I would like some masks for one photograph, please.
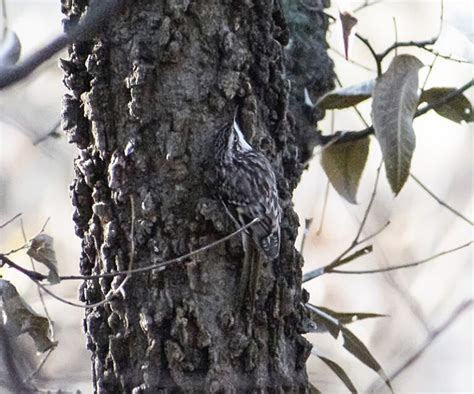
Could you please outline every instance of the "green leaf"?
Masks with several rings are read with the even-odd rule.
[[[321,306],[316,307],[321,310],[337,320],[344,325],[352,323],[356,321],[362,320],[364,319],[381,317],[385,317],[388,315],[372,313],[348,312],[350,313],[344,312],[337,312]]]
[[[327,93],[318,100],[316,104],[322,109],[341,109],[351,107],[371,97],[374,89],[375,81],[372,79],[358,84],[343,88],[336,89]]]
[[[305,305],[315,323],[324,329],[326,329],[336,340],[341,333],[344,341],[343,347],[368,367],[372,369],[380,375],[387,386],[393,391],[389,380],[379,363],[375,359],[364,344],[335,317],[329,313],[335,313],[325,308],[319,308],[307,302]],[[325,331],[320,329],[318,332]]]
[[[29,334],[34,341],[38,352],[44,352],[56,346],[58,342],[53,342],[50,337],[51,333],[50,327],[48,319],[37,314],[30,307],[19,295],[14,285],[6,280],[0,279],[0,303],[5,322],[5,328],[10,336],[18,336],[24,333]]]
[[[467,97],[463,94],[459,94],[446,103],[434,107],[434,109],[439,115],[455,122],[460,123],[463,121],[468,122],[474,122],[474,116],[472,106]],[[456,91],[456,88],[439,87],[426,90],[422,92],[419,102],[421,103],[425,102],[429,105],[437,102],[447,95]]]
[[[394,58],[387,71],[377,80],[374,90],[372,106],[372,115],[375,135],[381,147],[384,160],[387,178],[392,189],[396,196],[400,191],[408,178],[412,158],[416,143],[415,135],[412,125],[418,102],[418,71],[423,65],[418,59],[410,55],[399,55]]]
[[[343,346],[347,350],[363,363],[367,366],[372,369],[383,379],[385,383],[390,389],[393,392],[390,382],[388,378],[380,365],[372,355],[364,344],[350,331],[346,328],[342,326],[341,331],[343,336],[344,342]]]
[[[321,156],[321,164],[331,183],[338,193],[342,196],[349,202],[353,204],[357,204],[356,197],[359,184],[368,156],[370,139],[367,137],[359,140],[340,143],[336,142],[323,148]]]
[[[357,390],[350,379],[346,373],[343,369],[343,368],[333,361],[317,354],[315,355],[324,362],[340,379],[349,390],[352,393],[357,393]]]
[[[321,391],[315,386],[311,383],[309,383],[310,393],[311,394],[321,394]]]

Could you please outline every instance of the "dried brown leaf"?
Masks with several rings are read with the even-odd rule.
[[[58,273],[57,262],[53,245],[53,237],[43,233],[40,233],[31,240],[30,241],[29,246],[27,250],[27,254],[35,260],[45,265],[49,269],[48,279],[51,284],[56,284],[60,282],[60,279]]]
[[[397,195],[400,191],[408,178],[412,157],[415,149],[416,139],[412,124],[418,101],[418,71],[423,65],[416,57],[409,55],[399,55],[394,58],[387,71],[377,80],[374,91],[372,106],[372,115],[375,135],[381,147],[384,160],[387,177],[393,192]]]
[[[31,308],[19,295],[15,287],[8,281],[0,279],[0,308],[2,312],[4,326],[8,334],[15,337],[25,333],[31,336],[35,343],[38,352],[44,352],[54,347],[58,343],[51,340],[51,331],[48,319],[35,313]]]

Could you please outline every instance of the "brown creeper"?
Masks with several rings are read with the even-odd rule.
[[[278,257],[280,249],[280,227],[281,213],[275,175],[270,163],[264,155],[254,150],[247,142],[235,118],[233,124],[227,124],[220,129],[217,136],[215,146],[215,163],[217,175],[217,191],[231,217],[242,226],[259,217],[259,221],[249,228],[249,233],[263,255],[270,259],[274,259]]]

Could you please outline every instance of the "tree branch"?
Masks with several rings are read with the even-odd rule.
[[[465,301],[456,308],[451,314],[446,321],[442,324],[436,329],[431,332],[431,333],[426,339],[423,345],[416,351],[397,369],[390,375],[389,379],[392,381],[417,360],[431,345],[437,337],[448,329],[460,316],[474,305],[474,299],[470,299]]]
[[[15,216],[8,220],[4,223],[0,225],[0,229],[4,228],[5,227],[12,222],[18,218],[23,214],[21,213],[16,214]]]
[[[329,144],[336,143],[338,144],[362,139],[374,134],[374,130],[373,125],[359,131],[339,131],[330,135],[319,135],[319,143],[324,146]],[[449,102],[473,86],[474,86],[474,79],[471,80],[456,90],[451,92],[416,111],[414,118],[416,118],[436,108]]]
[[[426,263],[444,255],[452,253],[459,250],[467,247],[471,245],[474,241],[469,242],[462,245],[449,250],[444,251],[424,259],[419,261],[410,263],[397,265],[384,268],[369,270],[357,270],[359,271],[333,269],[329,271],[325,271],[325,273],[350,274],[369,274],[387,272],[396,270],[401,269],[413,267]]]
[[[31,55],[21,62],[14,66],[1,68],[0,71],[0,90],[25,78],[29,75],[42,64],[68,45],[75,41],[83,40],[100,30],[107,21],[120,10],[123,1],[119,0],[101,0],[94,2],[80,22],[66,33],[59,35],[46,45]]]
[[[443,201],[438,197],[425,185],[412,173],[410,173],[410,177],[424,190],[437,202],[444,207],[463,220],[472,226],[474,225],[474,222],[470,220],[465,216],[453,208]]]
[[[79,275],[59,276],[60,281],[67,280],[89,280],[133,274],[134,273],[143,273],[158,269],[163,269],[172,264],[181,262],[186,259],[202,252],[209,250],[241,233],[259,221],[259,218],[256,218],[247,224],[241,227],[232,233],[209,244],[201,248],[197,249],[179,257],[146,267],[131,269],[131,264],[129,264],[129,268],[125,271],[120,271],[87,276],[85,275]],[[65,301],[57,296],[40,283],[39,283],[49,278],[47,276],[38,272],[29,270],[22,267],[12,261],[4,254],[0,254],[0,266],[6,265],[11,268],[15,269],[22,273],[37,284],[43,290],[55,298],[61,301]],[[134,244],[131,240],[131,254],[134,250]],[[84,307],[82,305],[66,302],[71,305]]]

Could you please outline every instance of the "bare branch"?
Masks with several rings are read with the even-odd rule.
[[[375,73],[375,70],[359,62],[353,60],[349,58],[350,59],[345,59],[345,55],[341,52],[334,48],[330,47],[329,50],[333,51],[336,54],[341,57],[346,61],[355,65],[367,71]]]
[[[327,180],[325,191],[324,199],[321,216],[321,220],[317,231],[316,234],[319,236],[321,233],[323,228],[325,216],[326,216],[326,211],[328,200],[329,193],[330,187],[330,182],[331,181]]]
[[[410,177],[424,190],[436,201],[441,205],[446,208],[454,214],[472,226],[474,222],[470,220],[465,216],[453,208],[443,201],[438,197],[425,185],[412,173],[410,173]]]
[[[34,281],[42,281],[47,279],[47,276],[35,271],[31,271],[20,266],[15,263],[11,260],[5,255],[4,254],[0,254],[0,267],[6,265],[11,268],[15,269],[20,272],[22,273]]]
[[[421,347],[416,351],[398,368],[390,375],[389,379],[392,381],[397,377],[411,365],[429,348],[439,335],[446,331],[453,323],[474,305],[474,299],[469,299],[460,304],[451,314],[446,321],[442,324],[436,329],[431,332],[431,333],[426,339]]]
[[[111,17],[117,13],[121,7],[120,6],[123,2],[119,0],[101,0],[94,2],[80,22],[66,33],[61,34],[46,45],[15,66],[5,67],[0,70],[0,89],[7,87],[25,78],[41,65],[72,42],[86,39],[103,27],[104,23],[111,20]]]
[[[324,146],[334,143],[343,143],[351,141],[356,141],[367,137],[374,134],[374,130],[373,125],[359,131],[339,131],[331,135],[322,135],[318,136],[320,144]],[[420,109],[415,113],[414,118],[418,117],[437,107],[447,103],[463,93],[465,91],[474,86],[474,79],[471,80],[459,88],[434,101]]]
[[[56,347],[51,347],[53,348],[49,349],[45,356],[42,359],[40,363],[34,371],[25,379],[24,380],[25,383],[29,383],[41,370],[45,364],[51,354],[55,348]]]
[[[33,140],[33,144],[34,146],[38,145],[46,140],[50,138],[56,138],[60,136],[61,134],[56,130],[60,127],[61,123],[60,120],[56,122],[50,130],[50,131],[45,134],[34,141]]]
[[[449,93],[444,96],[428,105],[424,106],[423,108],[418,110],[415,114],[414,118],[420,116],[437,107],[447,103],[456,97],[460,95],[465,91],[472,87],[474,84],[474,79],[471,80],[456,90]]]
[[[379,167],[377,168],[375,181],[374,184],[372,193],[367,207],[365,212],[357,234],[354,240],[352,245],[354,246],[358,243],[359,239],[364,227],[372,206],[375,199],[377,189],[379,180],[380,178],[381,166],[382,168],[383,161],[381,161]],[[384,228],[388,225],[389,224],[387,224]]]
[[[360,239],[363,230],[370,211],[374,201],[379,181],[381,168],[383,163],[383,160],[377,169],[373,190],[367,207],[357,233],[351,244],[335,259],[330,263],[324,266],[304,274],[302,281],[303,283],[313,279],[326,273],[332,272],[335,267],[345,264],[354,259],[363,255],[363,253],[358,254],[350,259],[344,259],[344,257],[352,250],[359,245],[371,239],[381,233],[391,222],[388,222],[380,229],[374,233],[362,239]]]
[[[58,296],[41,283],[48,277],[38,272],[28,270],[16,264],[3,254],[0,254],[0,266],[6,265],[17,270],[27,276],[42,290],[57,300],[68,305],[85,309],[95,308],[108,302],[116,293],[122,289],[125,281],[133,273],[148,272],[157,269],[163,269],[169,265],[180,262],[192,256],[215,247],[220,244],[241,233],[251,226],[258,222],[260,218],[255,218],[249,223],[230,234],[212,243],[189,253],[173,259],[147,267],[132,269],[133,263],[133,256],[135,248],[133,237],[131,239],[131,253],[129,267],[127,271],[123,271],[87,276],[78,275],[76,276],[60,276],[60,280],[88,280],[106,277],[112,277],[126,275],[126,277],[117,289],[112,289],[107,295],[105,299],[94,304],[86,305],[75,303]],[[134,212],[132,207],[132,217],[134,217]],[[134,229],[134,224],[132,224],[131,231]]]
[[[133,273],[142,273],[164,268],[173,264],[182,262],[186,259],[203,252],[211,249],[243,232],[248,228],[255,224],[261,219],[256,218],[247,224],[241,227],[232,233],[209,244],[181,256],[159,263],[150,266],[133,269],[128,272]],[[74,276],[61,276],[60,280],[88,280],[123,275],[127,272],[121,271],[117,272],[114,272],[88,276],[84,276],[78,275]]]
[[[349,262],[358,258],[366,255],[372,252],[373,251],[373,247],[372,245],[368,245],[356,251],[350,255],[340,260],[338,266],[343,265],[349,263]]]
[[[0,225],[0,229],[4,228],[5,227],[11,223],[22,215],[22,213],[19,213],[15,215],[15,216],[8,220],[4,223]]]
[[[305,219],[305,226],[303,232],[302,238],[299,251],[301,252],[299,253],[303,253],[306,239],[309,231],[309,228],[313,220],[313,218],[309,218],[311,219]]]
[[[429,79],[433,70],[435,64],[439,56],[437,55],[435,55],[431,64],[430,63],[429,69],[423,84],[421,90],[422,92],[425,91],[426,86]]]
[[[452,253],[459,250],[467,247],[471,245],[474,241],[469,242],[464,244],[460,246],[441,252],[429,257],[419,261],[410,263],[397,265],[378,269],[368,270],[357,270],[359,271],[345,270],[332,269],[326,272],[325,273],[350,274],[369,274],[387,272],[396,270],[401,269],[413,267],[426,263],[444,255]]]
[[[362,5],[356,8],[351,12],[356,13],[362,10],[363,9],[367,8],[374,5],[378,4],[382,2],[382,0],[375,0],[371,2],[370,2],[366,0]]]

